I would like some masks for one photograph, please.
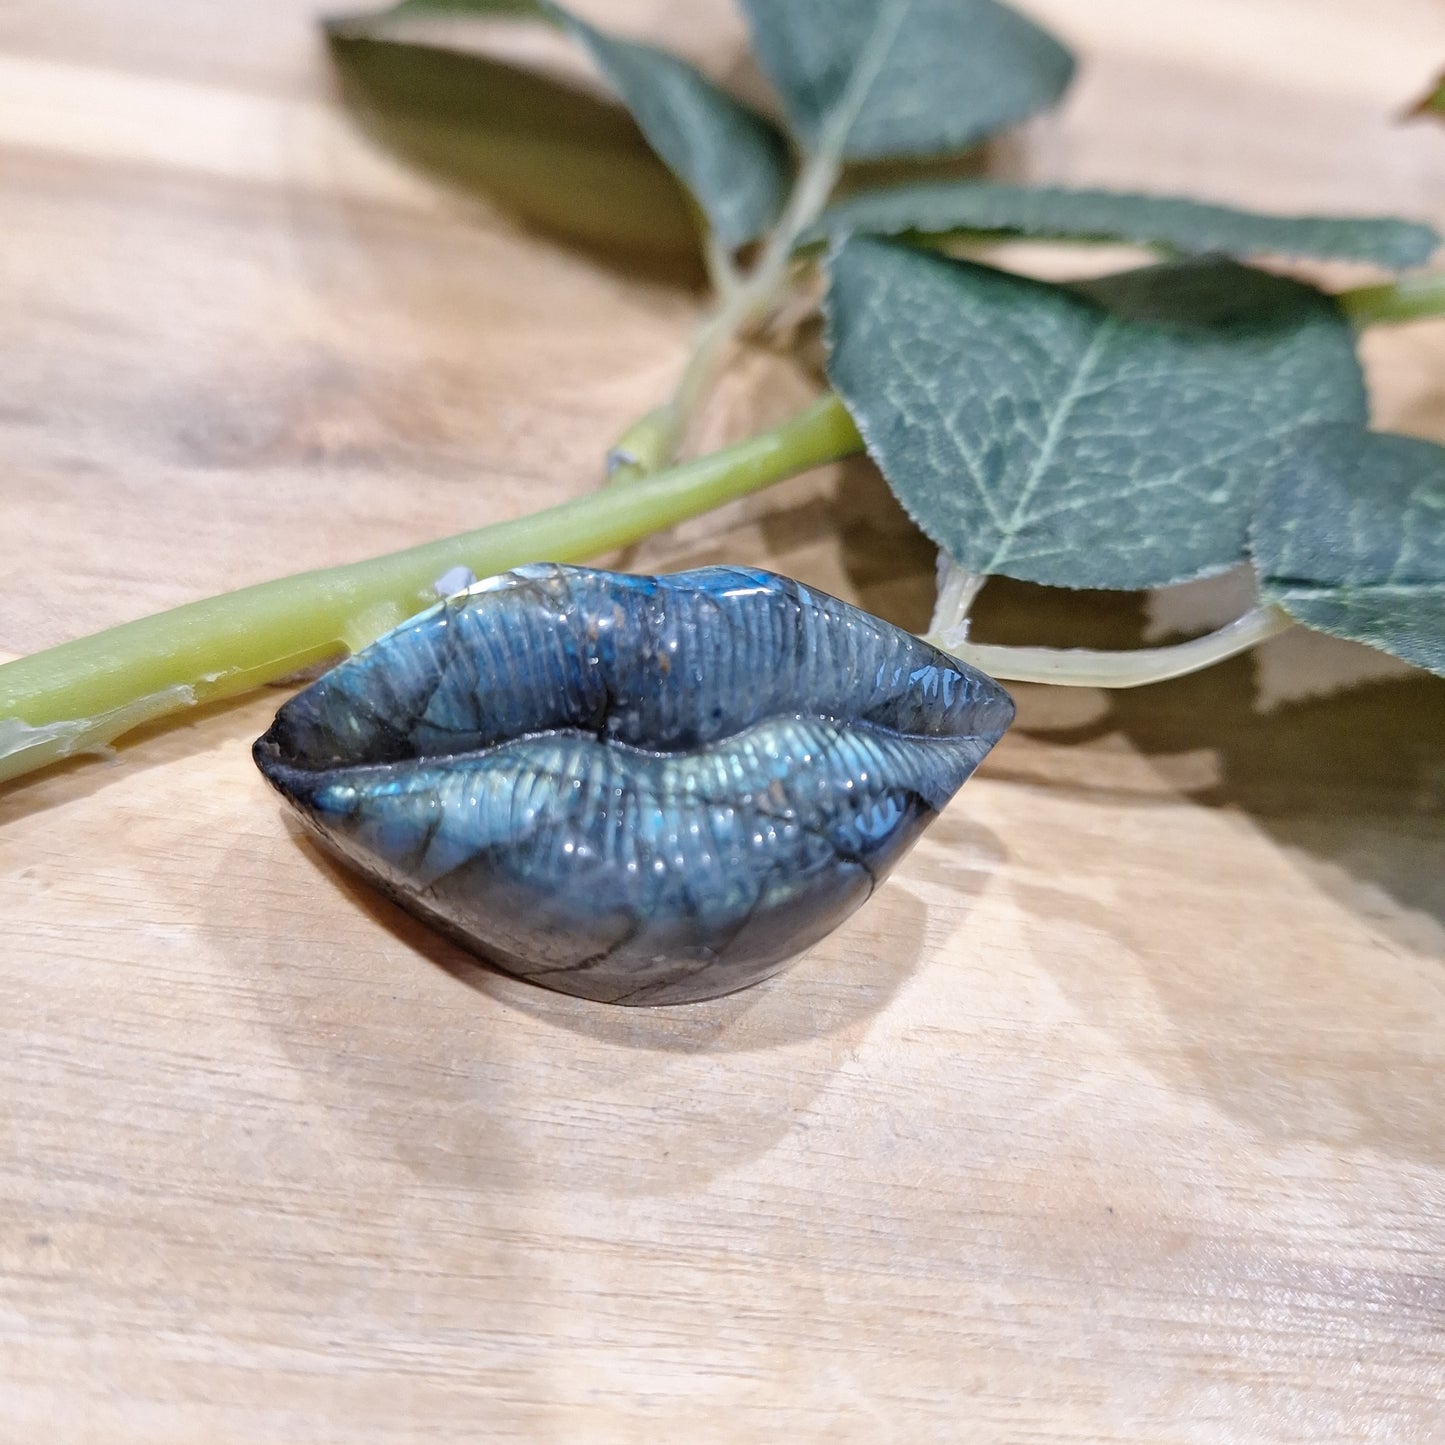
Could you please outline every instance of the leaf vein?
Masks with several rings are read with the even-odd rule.
[[[1028,522],[1028,505],[1053,460],[1059,441],[1070,415],[1080,399],[1111,335],[1118,325],[1116,318],[1106,317],[1101,322],[1075,367],[1074,373],[1055,406],[1033,465],[1023,484],[994,556],[983,570],[990,574],[1005,560],[1013,540]]]

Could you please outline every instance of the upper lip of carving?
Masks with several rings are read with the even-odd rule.
[[[534,734],[576,731],[619,746],[657,753],[684,752],[722,742],[774,717],[811,717],[848,727],[863,724],[942,743],[997,737],[1013,715],[1012,701],[998,684],[907,634],[797,583],[797,599],[814,605],[789,632],[787,599],[779,600],[775,578],[740,567],[646,579],[541,563],[483,581],[412,620],[291,699],[255,747],[256,761],[269,780],[291,796],[310,791],[303,775],[463,756]],[[597,579],[592,611],[584,614],[567,589],[591,585]],[[691,629],[682,614],[696,608]]]

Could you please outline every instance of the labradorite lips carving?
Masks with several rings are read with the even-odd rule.
[[[337,852],[407,908],[434,923],[507,972],[585,998],[636,1005],[709,999],[759,981],[823,937],[863,902],[999,739],[1014,714],[1011,699],[989,678],[871,615],[787,578],[732,566],[650,578],[539,563],[480,583],[401,626],[288,701],[253,751],[260,770]]]

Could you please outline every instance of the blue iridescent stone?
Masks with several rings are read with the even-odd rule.
[[[1013,716],[1012,700],[994,681],[906,632],[812,588],[764,571],[725,566],[654,578],[538,563],[479,583],[404,624],[291,699],[253,750],[259,769],[333,849],[398,901],[508,973],[585,998],[631,1005],[713,998],[761,980],[816,942],[860,906],[1001,737]]]

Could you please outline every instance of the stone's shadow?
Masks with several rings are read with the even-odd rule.
[[[926,906],[902,879],[887,883],[859,913],[797,965],[770,981],[710,1004],[628,1009],[576,1000],[493,972],[373,891],[283,814],[295,842],[246,856],[256,896],[271,899],[277,918],[301,921],[256,935],[249,897],[224,886],[243,860],[223,859],[216,878],[216,919],[256,938],[256,951],[236,965],[250,979],[267,972],[268,1018],[278,1047],[295,1058],[296,1074],[335,1124],[355,1134],[356,1150],[392,1158],[430,1186],[492,1198],[643,1197],[695,1190],[762,1157],[804,1122],[839,1069],[855,1056],[876,1015],[915,971],[930,932]],[[988,884],[997,842],[982,834],[969,869],[949,879],[967,896]],[[297,864],[319,876],[297,881]]]
[[[548,1026],[569,1030],[604,1044],[657,1052],[716,1054],[776,1049],[828,1036],[855,1033],[884,1008],[920,964],[927,934],[927,908],[898,881],[889,881],[833,935],[770,980],[719,999],[659,1007],[620,1007],[572,997],[505,974],[411,915],[365,881],[290,817],[286,821],[304,858],[365,915],[400,942],[461,983]],[[988,860],[1002,857],[995,841],[978,829],[974,853]],[[975,868],[967,875],[971,890],[981,892],[992,870]],[[861,977],[848,971],[855,960],[865,967]],[[886,952],[876,946],[879,938],[890,941]]]

